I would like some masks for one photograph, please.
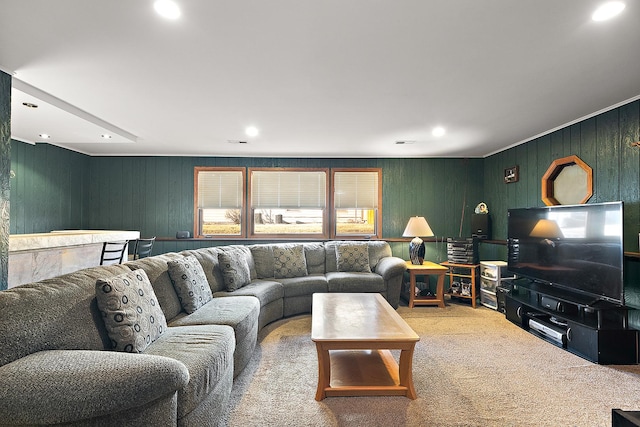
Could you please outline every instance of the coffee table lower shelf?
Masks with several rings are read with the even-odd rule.
[[[399,367],[391,351],[377,349],[379,350],[333,350],[329,351],[330,367],[330,378],[328,386],[323,386],[319,382],[315,400],[321,400],[326,397],[367,396],[391,395],[404,396],[415,399],[415,392],[411,386],[402,386],[399,374]],[[324,375],[320,371],[320,376]]]

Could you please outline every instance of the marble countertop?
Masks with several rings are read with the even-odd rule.
[[[9,240],[9,252],[20,252],[72,246],[76,246],[107,242],[108,241],[135,240],[140,237],[140,231],[110,230],[56,230],[49,233],[19,234],[10,235]]]

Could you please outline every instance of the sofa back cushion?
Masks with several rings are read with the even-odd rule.
[[[338,271],[337,264],[337,253],[336,249],[337,245],[346,243],[357,244],[365,244],[368,246],[369,256],[369,264],[371,271],[375,271],[375,268],[382,257],[392,256],[391,248],[387,241],[377,241],[329,241],[324,243],[326,262],[326,272],[334,272]]]
[[[258,279],[275,278],[274,254],[274,250],[282,246],[288,246],[292,244],[258,244],[249,246],[255,265],[256,274]],[[307,274],[325,274],[325,248],[323,243],[319,242],[306,242],[302,244],[304,252]]]
[[[256,272],[257,279],[274,278],[274,258],[273,249],[274,245],[268,244],[259,244],[255,245],[251,245],[249,248],[252,254]]]
[[[145,258],[123,264],[132,270],[143,269],[147,275],[166,318],[168,322],[182,311],[182,307],[169,275],[167,262],[174,259],[179,259],[184,256],[176,253],[166,253],[166,254]]]
[[[304,243],[303,245],[305,253],[307,269],[308,274],[325,274],[325,268],[326,256],[325,251],[324,244],[319,242],[312,242],[310,243]]]
[[[86,269],[54,278],[20,286],[6,290],[0,291],[0,366],[39,351],[66,349],[105,350],[110,348],[110,341],[105,327],[96,303],[95,286],[97,279],[109,277],[130,271],[123,263]]]
[[[218,254],[222,251],[216,247],[208,247],[194,250],[187,250],[180,253],[182,255],[186,256],[193,255],[199,262],[203,269],[212,293],[226,290],[221,270],[219,266]]]

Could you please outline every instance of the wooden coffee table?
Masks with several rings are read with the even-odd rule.
[[[313,297],[311,338],[316,344],[318,359],[318,385],[315,399],[319,401],[330,396],[401,395],[415,400],[416,396],[412,376],[412,363],[414,347],[419,337],[407,324],[379,293],[315,293]],[[400,350],[399,365],[390,350]]]

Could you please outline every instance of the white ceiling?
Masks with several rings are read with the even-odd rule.
[[[12,137],[27,142],[40,141],[38,133],[52,134],[51,143],[92,155],[146,155],[324,157],[483,157],[597,112],[640,97],[640,2],[629,0],[623,14],[607,22],[594,23],[589,17],[600,0],[178,0],[183,17],[172,22],[155,15],[152,0],[0,0],[0,68],[14,75],[12,114]],[[243,129],[251,124],[261,129],[258,137],[246,137]],[[434,126],[445,126],[447,134],[439,139],[430,134]],[[39,109],[27,109],[21,102],[35,102]],[[105,132],[114,136],[107,141],[99,137]],[[395,141],[414,141],[398,146]]]

